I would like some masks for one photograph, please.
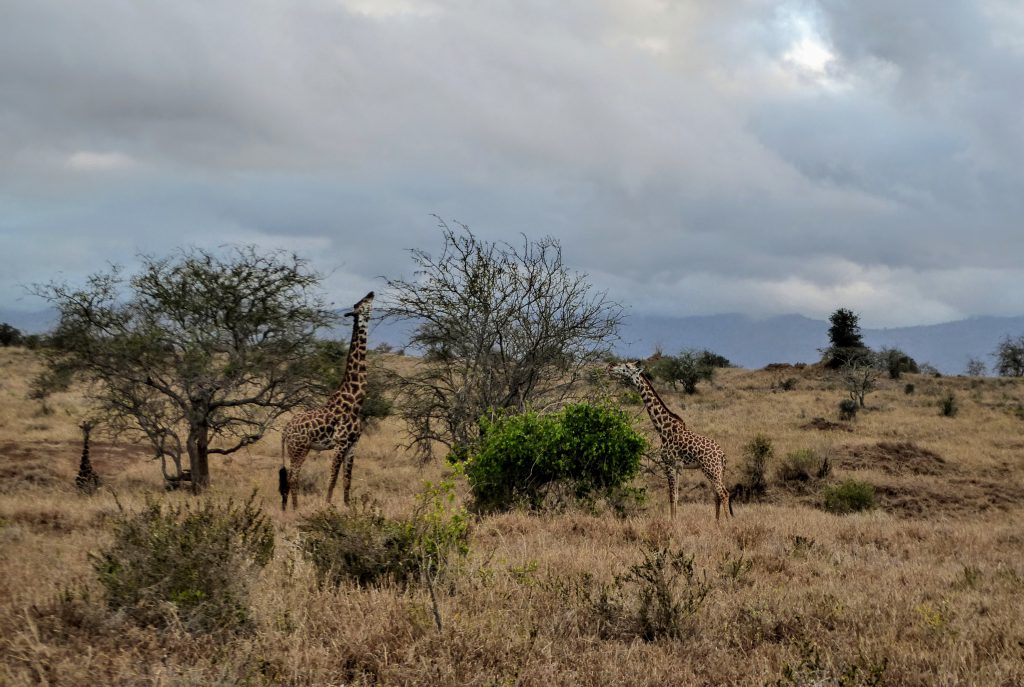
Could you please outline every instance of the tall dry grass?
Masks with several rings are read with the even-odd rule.
[[[308,464],[319,491],[305,497],[299,513],[277,511],[278,435],[213,465],[213,498],[244,498],[255,488],[276,523],[276,557],[252,584],[255,631],[215,637],[138,627],[103,606],[88,555],[106,544],[119,508],[136,509],[149,498],[184,500],[189,496],[162,492],[158,468],[140,448],[96,438],[92,461],[107,486],[95,497],[79,496],[72,487],[80,449],[76,425],[85,405],[73,391],[51,400],[49,414],[25,397],[35,360],[28,351],[0,350],[0,600],[0,684],[256,685],[419,684],[460,685],[776,685],[884,684],[889,685],[1024,685],[1024,533],[1020,528],[1024,490],[1024,384],[1014,380],[911,377],[916,393],[904,394],[904,381],[884,383],[850,427],[823,431],[813,428],[816,416],[833,422],[844,391],[830,376],[810,368],[785,372],[797,379],[793,391],[775,391],[776,372],[725,370],[695,397],[667,396],[695,430],[715,437],[729,453],[729,484],[739,479],[743,447],[756,433],[770,437],[778,457],[807,447],[832,456],[831,484],[852,477],[875,484],[879,509],[840,517],[817,508],[821,484],[783,485],[771,478],[766,502],[736,505],[736,518],[716,526],[710,493],[701,475],[688,472],[677,519],[670,522],[661,484],[650,476],[648,510],[622,519],[600,506],[539,515],[517,512],[483,518],[474,524],[469,560],[436,590],[443,629],[437,632],[430,595],[424,586],[321,589],[296,547],[298,519],[321,507],[330,457],[323,455]],[[601,632],[600,594],[639,560],[645,543],[690,553],[712,590],[677,638],[650,641]],[[397,448],[402,426],[390,419],[360,441],[356,453],[353,494],[376,500],[387,515],[408,515],[423,480],[439,478],[441,462],[422,467]],[[940,416],[938,401],[952,390],[962,408],[954,418]],[[650,428],[640,407],[632,407],[641,428]]]

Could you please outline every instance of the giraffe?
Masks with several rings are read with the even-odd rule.
[[[663,442],[660,449],[667,471],[671,514],[675,516],[676,482],[676,464],[685,469],[700,468],[711,484],[715,494],[716,518],[718,522],[723,502],[727,509],[727,516],[733,515],[729,494],[724,485],[725,455],[718,442],[689,430],[682,418],[668,408],[654,389],[649,377],[641,367],[639,360],[608,365],[608,374],[627,380],[638,389],[652,422]]]
[[[297,509],[297,493],[291,489],[310,450],[335,450],[326,500],[331,502],[340,469],[344,463],[343,502],[348,506],[354,457],[353,451],[362,429],[361,409],[365,395],[367,380],[366,352],[367,348],[367,325],[374,295],[372,290],[344,316],[354,318],[352,336],[342,383],[323,406],[294,416],[282,430],[282,465],[279,471],[279,488],[282,498],[282,509],[286,510],[289,490],[291,492],[293,509]],[[290,460],[291,471],[284,465],[286,455]]]
[[[90,495],[94,494],[99,487],[100,483],[100,479],[98,475],[94,470],[91,464],[89,456],[89,445],[90,433],[94,426],[93,422],[86,420],[79,425],[83,433],[83,445],[79,470],[75,480],[76,488],[83,493]]]

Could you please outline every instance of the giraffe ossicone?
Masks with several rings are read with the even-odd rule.
[[[627,380],[637,388],[652,422],[662,441],[661,449],[665,464],[688,469],[701,469],[711,484],[715,495],[716,521],[720,518],[721,507],[725,505],[727,516],[733,514],[729,494],[724,485],[725,455],[719,444],[712,439],[689,430],[681,417],[669,409],[653,387],[650,378],[642,368],[640,360],[609,364],[608,374]],[[675,469],[670,467],[667,472],[671,513],[675,515],[676,485]]]
[[[309,451],[335,450],[326,500],[331,501],[341,467],[344,463],[343,501],[346,506],[349,502],[355,445],[361,435],[362,427],[361,410],[367,389],[367,326],[374,296],[372,290],[344,316],[354,318],[352,335],[344,375],[340,386],[321,407],[297,414],[282,429],[282,465],[279,471],[279,491],[282,497],[282,510],[287,508],[288,496],[291,492],[293,510],[298,508],[297,495],[294,486]]]

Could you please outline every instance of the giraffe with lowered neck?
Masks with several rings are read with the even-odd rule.
[[[340,385],[323,406],[294,416],[286,425],[282,433],[282,466],[279,472],[279,491],[282,497],[282,510],[287,508],[288,494],[291,493],[293,509],[297,509],[297,494],[293,487],[309,451],[335,450],[326,500],[331,503],[339,472],[344,463],[343,502],[348,506],[354,457],[353,451],[362,431],[361,411],[367,387],[367,326],[374,295],[371,291],[344,316],[353,318],[353,330],[343,378]],[[286,455],[290,462],[290,470],[284,465]]]
[[[724,485],[725,455],[718,442],[689,430],[681,417],[669,409],[653,387],[650,379],[637,360],[609,365],[608,370],[609,374],[626,380],[636,387],[644,403],[652,422],[662,441],[661,451],[667,474],[671,514],[674,519],[676,494],[676,465],[686,469],[700,468],[711,484],[715,494],[716,520],[719,520],[721,507],[725,504],[727,515],[733,515],[729,494]]]

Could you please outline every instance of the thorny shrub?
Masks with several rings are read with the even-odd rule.
[[[604,587],[590,605],[598,621],[599,634],[605,638],[625,638],[638,637],[650,641],[664,637],[678,638],[686,635],[691,628],[690,621],[703,604],[711,588],[705,572],[698,573],[694,565],[694,556],[662,547],[646,544],[641,549],[643,560],[631,566],[625,574],[617,576],[610,587]]]
[[[241,628],[249,623],[248,582],[253,568],[266,566],[274,552],[273,526],[255,500],[254,494],[240,506],[231,500],[221,504],[209,498],[196,503],[167,506],[151,501],[139,512],[122,512],[115,521],[112,544],[91,557],[109,608],[123,611],[139,624],[163,627],[178,621],[191,632],[208,632]]]
[[[423,574],[435,577],[465,557],[468,553],[469,517],[464,508],[456,503],[454,484],[456,473],[437,484],[426,482],[411,517],[395,519],[385,517],[365,499],[344,513],[331,507],[313,514],[299,525],[302,554],[313,564],[319,585],[336,587],[346,580],[364,586],[389,580],[399,584],[407,584]]]

